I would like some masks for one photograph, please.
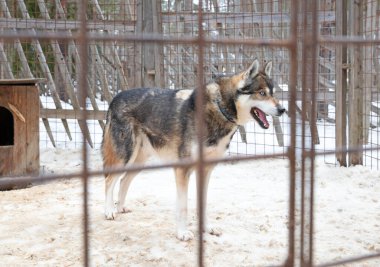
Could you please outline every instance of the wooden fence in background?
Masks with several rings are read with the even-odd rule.
[[[319,44],[317,99],[318,119],[323,119],[336,124],[336,147],[356,147],[367,143],[369,129],[380,125],[369,124],[371,114],[379,115],[379,108],[376,104],[379,100],[380,49],[377,45],[357,46],[338,45],[327,42],[330,36],[378,36],[380,29],[379,19],[380,9],[378,1],[372,0],[361,1],[358,5],[351,1],[320,0],[318,13],[320,37],[327,40]],[[197,78],[197,47],[187,43],[164,44],[123,40],[92,42],[89,46],[90,55],[89,74],[87,79],[89,104],[88,119],[95,120],[103,129],[106,109],[98,104],[100,100],[109,103],[117,92],[134,87],[194,88]],[[93,141],[81,111],[85,108],[78,103],[80,98],[76,89],[80,61],[78,44],[74,40],[66,42],[34,39],[0,43],[0,79],[44,77],[45,82],[40,84],[40,94],[51,97],[53,103],[48,107],[41,101],[41,117],[51,142],[55,145],[54,135],[49,124],[49,118],[59,118],[67,135],[72,141],[72,132],[67,121],[75,118],[89,145],[93,146]],[[197,35],[198,22],[197,5],[191,1],[144,1],[138,0],[110,1],[90,0],[87,27],[89,32],[102,33],[116,36],[120,33],[143,36],[148,34],[188,38]],[[211,38],[221,37],[251,39],[285,39],[289,37],[290,1],[256,1],[205,1],[203,17],[205,34]],[[68,36],[75,35],[80,26],[77,16],[77,3],[73,1],[53,1],[37,0],[32,4],[19,0],[12,1],[0,0],[0,24],[2,31],[29,31],[33,34],[59,32]],[[210,45],[205,48],[205,75],[209,80],[213,73],[232,73],[241,70],[255,58],[274,61],[273,77],[279,83],[278,90],[283,90],[277,95],[286,102],[289,93],[280,86],[288,83],[289,58],[287,49],[261,46],[255,47],[244,45]],[[355,154],[350,154],[349,163],[356,164],[362,162],[362,151]],[[281,127],[278,120],[274,119],[279,144],[283,144]],[[347,165],[345,153],[337,152],[337,159],[343,165]],[[302,68],[302,51],[300,51],[298,68]],[[304,27],[303,22],[299,20],[299,33]],[[335,115],[330,114],[329,107],[335,107]],[[299,91],[306,90],[301,83],[297,86]],[[346,124],[350,133],[347,137]],[[300,9],[307,8],[300,5]]]

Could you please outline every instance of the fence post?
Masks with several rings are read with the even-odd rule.
[[[337,149],[345,149],[347,146],[346,126],[347,122],[347,48],[346,44],[336,45],[336,86],[335,90],[336,102],[335,104],[336,108],[335,115],[336,125],[335,130],[336,136],[335,145]],[[336,36],[347,36],[347,1],[336,1]],[[336,156],[337,160],[341,166],[347,166],[347,153],[344,151],[340,152],[336,152]]]
[[[162,45],[149,42],[143,42],[137,46],[136,53],[136,61],[137,65],[136,74],[136,85],[144,87],[163,87],[164,83],[163,84],[164,79],[162,77],[163,70],[162,57]],[[137,13],[136,34],[158,34],[162,32],[161,13],[161,7],[159,2],[154,0],[137,0]]]
[[[363,95],[362,62],[363,64],[362,55],[362,49],[359,45],[351,46],[350,53],[351,70],[350,73],[350,85],[348,93],[348,113],[349,119],[348,123],[349,131],[349,148],[358,150],[349,152],[349,165],[359,165],[363,163],[363,152],[362,148],[363,142]],[[349,8],[350,14],[350,27],[351,31],[350,36],[362,36],[363,30],[363,24],[362,17],[363,5],[362,1],[350,0]]]

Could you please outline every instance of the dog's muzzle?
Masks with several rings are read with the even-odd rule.
[[[266,118],[267,114],[263,111],[260,109],[256,107],[253,107],[250,112],[252,117],[253,117],[260,126],[264,129],[268,129],[269,127],[269,123],[267,119]],[[276,116],[278,117],[282,115],[282,114],[286,112],[286,109],[280,105],[275,106],[277,110],[277,114],[273,115],[272,113],[272,116]]]

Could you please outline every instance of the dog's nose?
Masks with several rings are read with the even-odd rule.
[[[284,112],[285,114],[286,110],[284,107],[280,106],[278,108],[278,113],[280,117]]]

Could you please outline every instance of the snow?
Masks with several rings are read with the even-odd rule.
[[[230,164],[219,164],[213,173],[210,184],[208,207],[209,221],[224,229],[221,237],[205,235],[205,262],[207,266],[257,266],[282,264],[287,254],[289,179],[288,161],[284,159],[268,159]],[[92,266],[196,266],[197,241],[181,242],[175,238],[175,187],[173,170],[167,169],[141,172],[133,181],[127,197],[127,205],[132,209],[131,213],[119,215],[114,222],[105,220],[103,213],[104,191],[104,177],[91,177],[89,188],[90,234],[90,261]],[[0,257],[2,266],[58,266],[81,266],[83,253],[82,206],[82,183],[80,179],[63,179],[56,182],[34,186],[26,189],[0,192]],[[380,172],[361,166],[345,168],[327,164],[319,158],[316,162],[315,236],[315,262],[319,263],[360,255],[380,252],[380,200]],[[77,149],[56,149],[46,148],[41,151],[41,164],[46,173],[68,173],[82,170],[81,151]],[[195,182],[193,176],[190,182],[189,205],[189,228],[196,233],[197,223],[195,207]],[[90,169],[98,171],[102,167],[100,152],[97,148],[90,151]],[[374,259],[359,266],[380,266],[380,259]]]

